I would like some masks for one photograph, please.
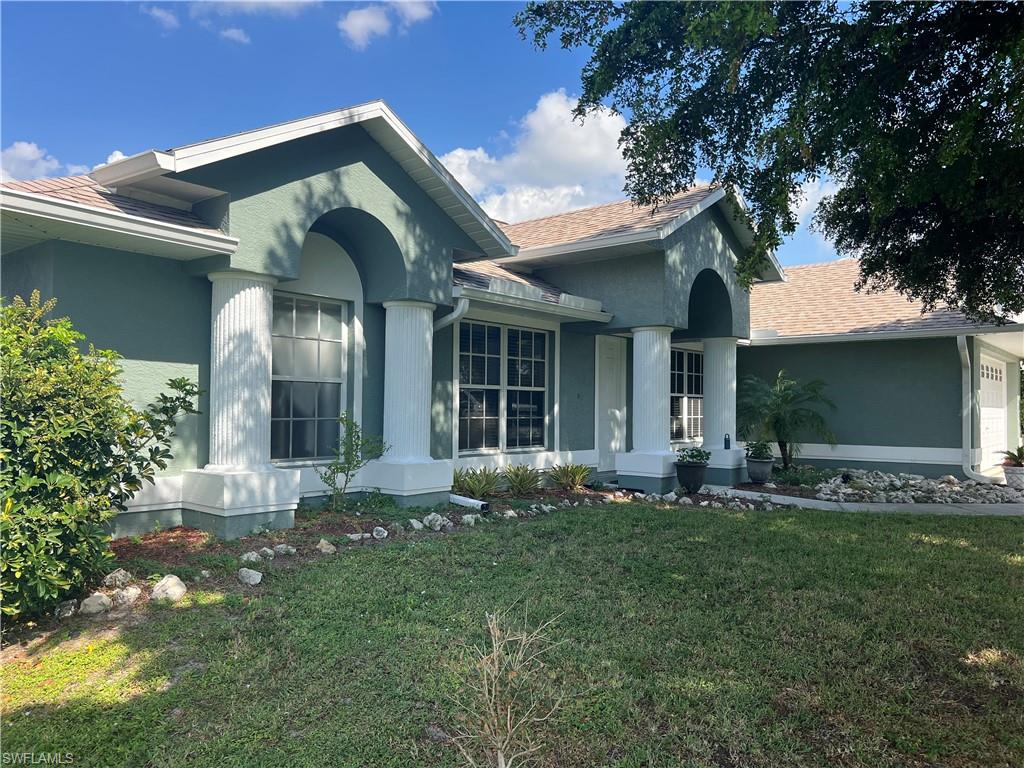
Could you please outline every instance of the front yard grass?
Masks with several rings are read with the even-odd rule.
[[[484,641],[484,613],[515,604],[528,609],[532,624],[557,615],[548,684],[568,697],[542,731],[542,764],[554,766],[1018,766],[1024,764],[1024,530],[1021,519],[857,515],[794,510],[758,512],[629,504],[564,509],[535,521],[487,524],[457,533],[357,547],[285,568],[270,568],[261,586],[247,592],[235,583],[192,584],[185,600],[173,607],[150,606],[129,622],[78,620],[46,637],[5,652],[3,675],[3,752],[71,753],[76,766],[425,766],[458,764],[454,746],[427,738],[428,725],[451,730],[462,668],[460,645]]]

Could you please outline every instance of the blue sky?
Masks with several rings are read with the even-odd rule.
[[[623,121],[615,115],[596,116],[581,127],[568,120],[586,53],[551,49],[540,53],[520,39],[511,22],[519,3],[248,3],[47,3],[5,2],[0,6],[2,83],[0,95],[0,143],[8,178],[85,172],[117,152],[129,154],[152,148],[166,148],[383,97],[420,138],[443,160],[493,216],[518,219],[620,198],[623,166],[614,144]],[[785,265],[834,259],[832,248],[804,226],[778,254]]]

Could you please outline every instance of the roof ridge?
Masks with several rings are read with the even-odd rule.
[[[86,174],[78,174],[74,175],[49,177],[45,176],[31,179],[11,179],[0,184],[3,188],[14,189],[19,189],[19,185],[38,183],[46,184],[53,190],[63,189],[81,186],[101,186]]]
[[[783,269],[787,272],[808,268],[832,266],[839,263],[851,261],[857,261],[856,257],[842,257],[826,261],[794,265],[783,266]]]
[[[621,205],[625,203],[633,203],[632,198],[625,198],[614,201],[582,207],[540,217],[510,223],[500,222],[505,226],[514,227],[523,224],[529,224],[587,211],[592,211],[608,207]],[[703,184],[690,187],[675,194],[668,202],[672,202],[676,198],[699,190],[710,189],[713,184]],[[634,204],[633,208],[639,209],[648,207]]]

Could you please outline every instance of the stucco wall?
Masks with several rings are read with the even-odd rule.
[[[839,443],[845,445],[863,445],[959,448],[961,441],[961,379],[958,353],[954,338],[782,345],[739,348],[737,358],[738,378],[751,374],[770,380],[783,368],[790,377],[800,380],[821,379],[826,382],[825,393],[837,404],[837,411],[826,415]],[[822,442],[817,438],[807,438],[808,442]]]
[[[595,404],[595,335],[587,333],[576,333],[563,328],[560,337],[560,393],[559,397],[560,445],[561,450],[591,450],[595,448],[594,422]]]
[[[453,431],[453,399],[454,395],[453,376],[453,360],[454,334],[459,326],[457,322],[434,333],[433,340],[431,430],[431,457],[437,459],[452,459]],[[435,321],[451,312],[452,307],[439,307],[435,312]]]

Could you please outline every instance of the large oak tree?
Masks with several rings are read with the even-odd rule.
[[[880,3],[790,2],[730,3],[532,2],[515,18],[521,32],[542,48],[554,34],[564,48],[590,47],[592,54],[583,71],[578,117],[606,105],[628,117],[620,142],[628,165],[626,192],[639,204],[656,204],[692,184],[699,168],[711,168],[715,182],[744,195],[756,236],[755,245],[741,260],[737,272],[748,284],[759,272],[768,253],[796,228],[801,186],[815,180],[835,183],[835,193],[820,203],[814,222],[842,254],[860,258],[862,287],[892,287],[933,307],[944,303],[979,319],[1024,312],[1024,7],[1009,3]]]

